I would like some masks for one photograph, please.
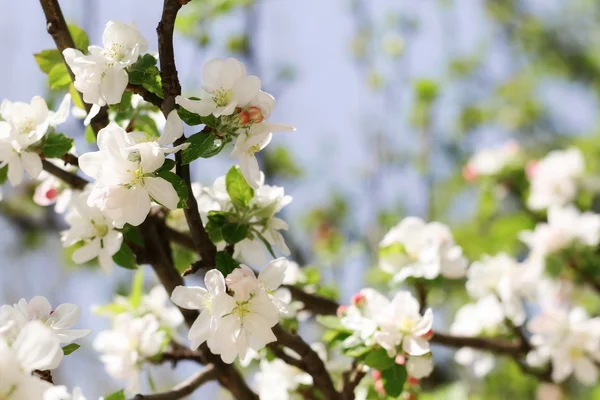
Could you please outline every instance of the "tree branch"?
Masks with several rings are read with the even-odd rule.
[[[315,386],[322,392],[326,399],[331,400],[340,399],[341,395],[336,391],[330,375],[326,368],[324,363],[315,351],[299,336],[287,331],[278,324],[273,327],[273,332],[278,339],[277,343],[293,350],[299,355],[305,366],[304,370],[312,376]]]
[[[450,347],[469,347],[480,350],[484,350],[500,354],[515,355],[524,355],[526,352],[523,346],[520,342],[507,341],[507,340],[491,338],[473,337],[467,337],[453,336],[435,332],[431,340],[432,343],[440,344]]]
[[[137,394],[132,400],[174,400],[181,399],[193,393],[194,391],[205,383],[217,379],[218,373],[217,369],[213,365],[208,365],[200,371],[187,380],[179,384],[172,389],[166,392],[148,395]]]
[[[141,86],[138,85],[128,84],[126,90],[141,96],[145,101],[154,105],[161,109],[163,100],[158,96],[150,92]]]
[[[59,4],[57,0],[39,0],[46,18],[46,27],[48,32],[52,37],[61,55],[73,82],[75,81],[74,75],[66,62],[62,53],[66,48],[76,48],[72,37],[69,31]],[[105,105],[96,116],[92,119],[91,124],[95,134],[97,135],[100,129],[104,128],[108,123],[108,117],[107,108]],[[92,106],[84,102],[85,109],[88,114]]]
[[[66,183],[74,189],[83,190],[89,182],[85,179],[77,175],[64,170],[57,166],[44,159],[42,161],[43,169],[49,173],[57,177]]]

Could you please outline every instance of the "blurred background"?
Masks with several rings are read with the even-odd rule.
[[[384,232],[408,214],[450,223],[469,259],[501,250],[516,253],[520,249],[515,233],[534,225],[532,217],[516,210],[510,218],[495,220],[482,205],[482,194],[463,179],[460,170],[473,151],[516,139],[534,155],[541,156],[548,149],[576,142],[590,155],[598,154],[598,94],[600,90],[600,3],[589,0],[192,0],[180,13],[175,41],[176,59],[184,94],[194,95],[201,83],[203,63],[214,57],[234,56],[245,62],[250,72],[262,78],[263,89],[273,94],[278,102],[271,121],[296,125],[295,133],[277,133],[260,161],[269,183],[281,185],[294,199],[284,215],[291,228],[288,241],[298,264],[317,266],[330,294],[345,303],[361,286],[378,284],[374,251]],[[132,274],[122,269],[108,279],[99,269],[70,266],[56,233],[64,227],[60,216],[31,202],[32,187],[5,188],[5,200],[0,203],[0,304],[15,303],[22,297],[47,296],[53,305],[68,301],[82,305],[81,327],[103,330],[109,322],[90,313],[90,306],[110,302],[114,292],[127,290]],[[46,78],[35,62],[32,54],[54,47],[37,1],[3,1],[0,16],[0,98],[28,102],[35,95],[50,95]],[[112,19],[135,22],[148,41],[150,51],[157,51],[155,30],[163,2],[123,0],[61,0],[65,18],[86,30],[92,43],[100,43],[105,23]],[[508,364],[481,382],[444,386],[458,375],[447,351],[440,350],[436,389],[421,398],[533,398],[535,383]],[[107,376],[91,349],[92,335],[81,349],[69,357],[55,376],[57,382],[82,386],[89,397],[106,394],[123,386]],[[194,178],[205,184],[226,173],[231,163],[227,150],[216,158],[196,163]],[[79,153],[89,150],[80,120],[70,119],[63,132],[75,138]],[[196,367],[180,365],[175,377],[164,368],[152,373],[159,386],[188,375]],[[453,288],[441,288],[430,297],[433,306],[445,304]],[[437,314],[436,326],[447,329],[448,323],[443,312]],[[195,395],[198,400],[215,388],[208,387]],[[154,281],[147,271],[148,286]]]

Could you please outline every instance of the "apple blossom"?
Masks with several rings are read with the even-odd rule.
[[[65,386],[54,386],[45,391],[44,395],[43,400],[87,400],[79,387],[75,387],[70,394],[68,390]]]
[[[55,204],[54,208],[57,213],[61,214],[65,213],[71,203],[72,197],[76,192],[67,185],[61,180],[53,175],[46,172],[42,171],[37,179],[40,181],[34,192],[33,201],[40,206],[47,206]],[[63,162],[52,159],[49,159],[48,161],[70,172],[76,172],[76,168],[72,166],[64,166]]]
[[[291,366],[280,359],[275,359],[271,361],[261,360],[259,369],[254,378],[256,389],[261,400],[286,400],[290,398],[290,393],[295,391],[300,385],[312,385],[313,381],[311,376],[295,367]]]
[[[344,341],[343,346],[349,348],[361,343],[371,346],[374,342],[373,336],[378,328],[378,324],[375,319],[379,312],[389,304],[389,300],[384,296],[375,290],[370,288],[363,289],[352,298],[352,304],[345,309],[341,318],[341,324],[354,333]]]
[[[407,217],[387,233],[380,244],[380,266],[384,271],[393,274],[393,282],[400,282],[410,277],[433,279],[440,275],[451,279],[463,277],[467,266],[467,262],[462,253],[462,249],[455,244],[451,233],[447,226],[437,222],[426,223],[422,219],[415,217]]]
[[[113,271],[113,255],[118,252],[121,247],[123,240],[123,235],[113,227],[113,221],[104,214],[97,208],[88,206],[89,188],[84,191],[73,199],[71,209],[66,215],[65,220],[69,225],[69,229],[61,232],[61,239],[65,247],[71,246],[82,242],[82,247],[77,248],[72,255],[72,259],[76,264],[81,264],[97,258],[100,265],[108,274]]]
[[[463,177],[470,182],[480,176],[488,176],[497,174],[502,171],[506,167],[516,163],[521,155],[521,150],[517,141],[510,141],[499,147],[484,149],[474,154],[469,160],[463,170]]]
[[[4,121],[0,121],[0,169],[8,164],[8,179],[14,187],[23,181],[23,169],[32,178],[36,179],[42,171],[42,162],[37,150],[33,149],[31,146],[41,141],[50,129],[64,122],[68,117],[71,97],[67,93],[56,112],[49,111],[45,100],[39,96],[34,97],[30,104],[18,102],[13,103],[5,99],[0,106],[0,115]]]

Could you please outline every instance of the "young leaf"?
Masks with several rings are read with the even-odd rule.
[[[225,277],[235,270],[239,265],[228,252],[224,251],[218,251],[215,258],[216,264],[216,269],[220,271]]]
[[[221,231],[222,236],[224,240],[228,243],[233,244],[237,243],[243,240],[247,237],[248,233],[248,227],[246,224],[234,223],[227,223],[222,226]]]
[[[50,88],[55,90],[66,89],[71,83],[71,79],[65,64],[61,63],[53,66],[48,74],[48,79]]]
[[[268,241],[260,232],[254,231],[254,232],[259,238],[263,243],[272,257],[275,258],[276,258],[276,256],[273,249],[271,245]]]
[[[44,50],[39,53],[35,54],[34,55],[36,62],[40,68],[45,74],[49,74],[51,70],[55,65],[64,63],[62,57],[59,51],[55,49],[49,50]]]
[[[217,139],[214,135],[201,132],[198,132],[187,139],[189,146],[182,151],[182,164],[188,164],[201,157],[204,158],[209,158],[219,153],[224,146],[224,141]]]
[[[89,39],[87,34],[84,30],[73,24],[68,24],[68,29],[73,39],[76,48],[86,54],[88,50],[89,43]]]
[[[365,357],[364,362],[366,365],[377,370],[382,371],[386,370],[394,365],[395,365],[395,359],[388,356],[387,352],[384,348],[379,348],[372,351]]]
[[[88,144],[95,144],[96,142],[96,137],[92,128],[91,125],[88,125],[85,130],[85,136],[84,134],[85,139]]]
[[[6,183],[8,176],[8,165],[3,166],[5,167],[0,168],[0,185]]]
[[[406,367],[395,363],[392,367],[382,371],[382,376],[383,384],[387,394],[392,397],[398,397],[402,393],[403,389],[407,376]]]
[[[176,174],[164,169],[159,169],[157,172],[157,176],[162,178],[166,180],[172,184],[180,199],[178,204],[178,208],[185,208],[187,204],[187,200],[189,195],[187,186],[184,180]]]
[[[121,391],[113,393],[104,398],[104,400],[126,400],[126,398],[123,390],[121,390]]]
[[[317,315],[316,317],[316,321],[325,327],[330,329],[341,330],[345,329],[341,322],[339,318],[335,316]]]
[[[195,113],[191,112],[187,110],[182,107],[178,107],[177,110],[178,114],[184,123],[185,122],[187,125],[192,126],[199,125],[203,123],[202,121],[202,117],[199,115]]]
[[[135,256],[132,250],[131,250],[124,242],[118,252],[113,255],[113,261],[118,265],[124,268],[129,269],[136,269],[137,265]]]
[[[62,347],[63,352],[65,356],[68,355],[69,355],[81,347],[79,346],[81,345],[74,343],[69,344],[69,345]]]
[[[69,92],[71,96],[74,106],[82,110],[85,110],[85,106],[78,91],[76,90],[73,83],[72,82],[69,86]]]
[[[124,238],[128,241],[137,245],[141,247],[145,247],[144,246],[143,238],[138,228],[133,226],[129,224],[125,224],[121,231],[122,231]]]
[[[226,175],[226,189],[233,203],[239,207],[246,208],[254,196],[254,191],[246,181],[240,170],[237,166],[233,166]]]
[[[93,310],[93,314],[98,315],[109,316],[113,316],[127,311],[127,307],[122,304],[113,303],[109,303],[101,306],[95,307]]]
[[[140,57],[138,61],[131,66],[128,73],[129,79],[129,83],[142,86],[149,91],[163,98],[163,96],[160,72],[156,66],[157,60],[151,54],[145,54],[144,56]]]
[[[132,282],[131,292],[129,298],[129,302],[133,308],[137,308],[141,303],[143,292],[144,275],[142,267],[135,272]]]
[[[68,152],[72,148],[73,144],[73,139],[67,137],[61,133],[50,133],[47,137],[46,141],[43,148],[43,152],[47,158],[58,158],[62,156]]]

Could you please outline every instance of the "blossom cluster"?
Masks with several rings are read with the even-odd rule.
[[[242,264],[225,277],[219,270],[214,269],[207,272],[204,280],[206,288],[178,286],[173,292],[171,298],[174,303],[183,308],[201,311],[200,315],[191,327],[188,336],[193,350],[205,342],[212,353],[219,354],[224,362],[231,363],[237,358],[245,361],[251,350],[255,352],[263,348],[269,343],[277,340],[271,328],[279,322],[280,313],[285,310],[286,304],[277,299],[275,292],[283,282],[289,262],[284,257],[269,262],[257,276],[248,266]]]

